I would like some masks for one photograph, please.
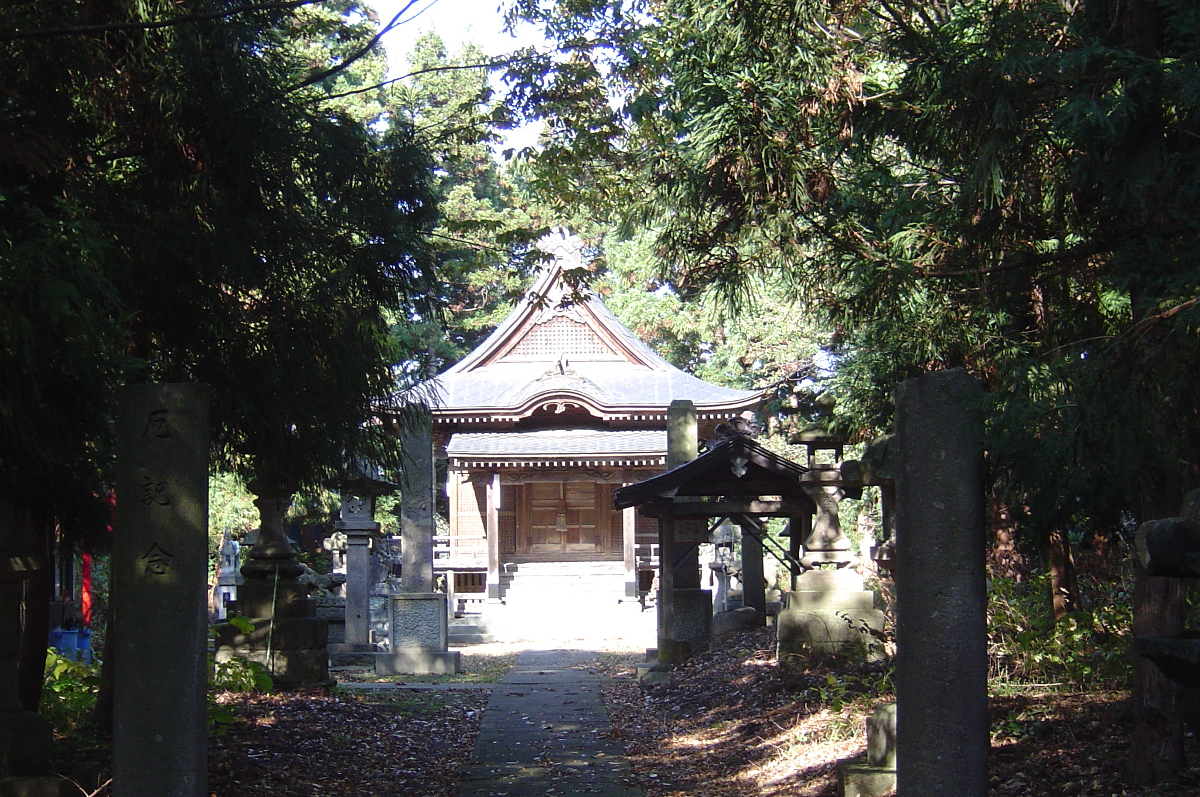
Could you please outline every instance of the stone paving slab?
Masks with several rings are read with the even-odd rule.
[[[485,683],[391,683],[387,682],[377,683],[347,682],[338,682],[336,687],[353,691],[423,690],[428,691],[473,690],[488,690],[494,688],[495,684]]]
[[[531,650],[522,652],[511,672],[492,691],[469,764],[462,766],[459,797],[556,797],[560,795],[590,795],[594,797],[643,797],[641,789],[632,785],[633,771],[619,744],[608,736],[611,726],[600,698],[600,677],[581,666],[595,656],[592,652],[575,650]]]

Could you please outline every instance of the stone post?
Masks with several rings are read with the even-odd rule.
[[[741,526],[742,575],[743,605],[756,610],[760,618],[766,618],[766,586],[764,578],[763,549],[762,543],[756,535],[761,532],[759,527],[747,520]]]
[[[668,412],[668,440],[667,463],[668,470],[672,469],[695,459],[698,454],[698,423],[694,404],[687,400],[676,400],[671,403]],[[698,589],[700,585],[699,574],[698,552],[695,546],[685,552],[680,545],[674,549],[672,559],[675,563],[673,581],[675,589]]]
[[[117,424],[117,499],[112,571],[113,694],[113,794],[122,797],[205,797],[207,790],[206,666],[207,610],[209,387],[196,384],[131,385],[120,390]]]
[[[41,564],[23,553],[11,549],[0,552],[0,780],[40,774],[49,770],[54,746],[51,724],[38,714],[23,709],[18,692],[18,675],[22,642],[22,612],[23,584]],[[0,526],[6,526],[15,532],[18,522],[11,502],[0,499]],[[19,793],[19,784],[14,783],[14,794]]]
[[[402,560],[401,591],[407,593],[433,593],[434,465],[432,434],[432,417],[427,407],[421,407],[418,420],[403,427],[402,446],[405,466],[401,474],[401,514]]]
[[[371,562],[371,542],[378,534],[381,525],[374,520],[373,495],[356,495],[369,490],[356,490],[351,486],[342,486],[341,518],[334,524],[336,531],[345,535],[345,561],[346,565],[344,645],[338,648],[339,654],[373,651],[370,636],[370,598],[373,581]]]
[[[434,502],[434,461],[432,443],[432,417],[427,407],[422,407],[416,421],[403,427],[404,466],[401,476],[401,513],[402,559],[401,592],[388,596],[389,651],[375,656],[376,674],[445,674],[458,672],[460,653],[448,651],[448,594],[434,591],[433,570]]]
[[[707,645],[711,634],[712,603],[710,591],[701,589],[698,550],[695,540],[680,542],[676,540],[677,520],[671,517],[660,519],[659,660],[661,664],[675,664],[685,659],[691,650],[699,650]],[[668,436],[667,467],[672,469],[695,459],[698,454],[698,423],[694,404],[687,400],[675,400],[668,407],[667,432]]]
[[[897,391],[896,431],[899,448],[897,483],[896,591],[897,599],[898,794],[902,797],[982,797],[988,793],[987,761],[989,742],[987,688],[984,502],[978,384],[963,369],[932,372],[903,383]]]

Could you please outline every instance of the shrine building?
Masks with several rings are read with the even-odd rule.
[[[639,518],[635,508],[613,510],[612,491],[666,470],[668,405],[682,398],[695,404],[702,439],[711,438],[716,424],[758,406],[761,394],[708,384],[667,363],[617,320],[593,293],[574,291],[564,282],[564,271],[581,267],[580,240],[557,232],[538,245],[554,258],[519,304],[479,347],[424,387],[431,397],[435,451],[446,461],[449,544],[434,565],[450,576],[450,592],[485,591],[489,599],[503,598],[502,575],[524,565],[594,561],[624,572],[624,597],[638,595],[640,570],[650,575],[657,564],[657,525],[653,519]],[[642,576],[641,591],[649,589],[647,576]]]

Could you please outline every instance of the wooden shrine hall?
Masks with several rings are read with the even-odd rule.
[[[449,574],[454,592],[486,587],[488,598],[502,598],[501,575],[510,567],[531,563],[603,562],[625,575],[614,599],[638,595],[638,566],[653,567],[658,530],[655,521],[638,518],[635,509],[613,510],[612,491],[666,470],[668,405],[675,399],[688,399],[695,405],[701,434],[711,436],[716,424],[758,406],[760,394],[708,384],[670,365],[620,323],[594,294],[574,291],[564,283],[564,271],[581,267],[580,239],[556,232],[538,245],[554,258],[522,301],[477,349],[422,388],[431,398],[435,449],[446,463],[449,546],[434,567]]]

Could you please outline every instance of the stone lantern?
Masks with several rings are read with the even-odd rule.
[[[379,478],[368,474],[368,468],[356,463],[339,486],[341,496],[340,519],[334,523],[335,531],[345,536],[346,581],[345,586],[345,644],[331,647],[342,653],[372,653],[374,648],[370,640],[370,595],[372,583],[370,560],[370,551],[381,527],[375,519],[376,502],[379,496],[390,494],[396,490],[396,485]]]

